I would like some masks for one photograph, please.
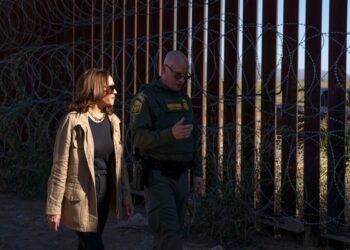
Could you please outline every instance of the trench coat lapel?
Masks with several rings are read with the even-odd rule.
[[[116,116],[110,115],[108,117],[110,121],[112,127],[113,133],[113,141],[116,154],[117,152],[117,145],[121,143],[120,140],[120,132],[119,128],[120,124],[120,121]]]
[[[119,173],[120,169],[120,160],[121,155],[119,155],[120,153],[118,149],[118,144],[122,143],[121,142],[120,133],[120,122],[119,118],[115,115],[109,115],[108,117],[110,121],[113,131],[113,138],[114,148],[115,154],[116,166],[115,170],[117,178],[117,184],[118,182],[120,177]]]
[[[81,126],[83,130],[85,135],[84,138],[84,152],[88,166],[91,177],[92,178],[94,187],[96,187],[95,183],[95,179],[94,160],[94,142],[91,129],[88,121],[88,117],[87,112],[81,114],[78,124],[79,125]]]

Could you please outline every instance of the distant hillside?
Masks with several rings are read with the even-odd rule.
[[[305,70],[303,69],[299,69],[298,72],[298,79],[301,80],[305,80]],[[328,71],[323,71],[322,69],[321,74],[321,79],[327,81],[328,81]],[[349,80],[350,80],[350,74],[347,74],[346,79]],[[278,72],[279,74],[280,76],[280,72]]]
[[[305,80],[305,70],[303,69],[299,69],[298,72],[298,79],[302,81]],[[321,71],[321,79],[325,81],[329,80],[328,79],[328,71]],[[261,64],[258,64],[257,67],[257,79],[260,80],[261,74]],[[281,70],[279,67],[276,71],[276,74],[277,80],[281,80]],[[238,65],[238,79],[241,80],[242,78],[241,65]],[[350,74],[347,74],[346,78],[348,82],[350,79]]]

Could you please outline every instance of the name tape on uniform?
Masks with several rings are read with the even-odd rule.
[[[188,111],[189,110],[189,106],[186,100],[185,99],[181,99],[183,100],[179,103],[168,103],[167,105],[167,109],[171,111],[177,111],[184,110]]]
[[[167,106],[168,110],[173,111],[178,111],[182,109],[182,107],[181,103],[171,103],[167,104]]]

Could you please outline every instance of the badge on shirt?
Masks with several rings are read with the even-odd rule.
[[[142,107],[142,103],[138,100],[135,100],[132,105],[131,108],[131,113],[138,113],[140,112]]]
[[[182,99],[182,105],[184,109],[184,110],[188,111],[189,110],[189,106],[186,100],[184,99]]]

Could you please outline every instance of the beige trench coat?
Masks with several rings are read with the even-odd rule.
[[[88,121],[88,117],[87,113],[70,112],[65,118],[58,131],[55,142],[53,157],[53,163],[48,183],[46,215],[61,215],[61,223],[73,230],[84,232],[93,232],[97,231],[97,201],[95,184],[94,163],[94,145],[92,133]],[[120,119],[114,114],[108,116],[113,130],[113,137],[115,156],[115,164],[113,164],[113,187],[111,191],[111,195],[109,207],[111,212],[120,220],[123,215],[122,210],[122,203],[127,204],[131,204],[130,190],[128,176],[123,155],[123,148],[121,144],[120,131]]]

